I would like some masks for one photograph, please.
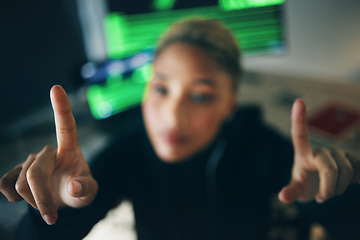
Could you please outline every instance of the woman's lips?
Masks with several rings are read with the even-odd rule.
[[[186,137],[183,135],[176,133],[166,133],[163,135],[165,142],[166,142],[171,145],[178,145],[183,144],[187,142],[187,137]]]

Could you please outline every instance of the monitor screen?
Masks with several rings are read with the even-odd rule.
[[[239,0],[201,1],[177,1],[173,0],[137,1],[124,5],[121,1],[109,0],[109,11],[104,20],[106,44],[109,60],[101,64],[88,63],[82,68],[83,77],[90,84],[87,95],[90,108],[93,116],[98,119],[109,117],[141,103],[142,98],[146,83],[151,76],[151,62],[154,50],[158,39],[171,23],[186,17],[200,16],[219,19],[232,30],[242,50],[244,56],[263,54],[283,54],[286,50],[286,42],[283,9],[284,0],[265,0],[261,1],[247,0]]]

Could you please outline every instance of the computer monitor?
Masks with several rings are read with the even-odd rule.
[[[109,12],[104,20],[106,43],[109,60],[101,64],[89,63],[84,66],[82,70],[84,78],[90,85],[88,89],[87,96],[92,115],[98,119],[104,119],[140,104],[141,102],[146,83],[151,76],[151,62],[157,40],[170,24],[184,17],[200,16],[219,19],[233,31],[241,47],[244,56],[263,54],[283,54],[286,50],[286,39],[283,10],[284,0],[240,0],[198,1],[174,0],[134,1],[125,5],[122,1],[109,0]]]

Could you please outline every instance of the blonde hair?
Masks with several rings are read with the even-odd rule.
[[[155,58],[156,59],[165,48],[174,43],[184,43],[198,46],[205,50],[212,59],[217,63],[220,68],[229,74],[233,81],[234,90],[237,89],[242,73],[241,62],[241,53],[237,41],[230,30],[223,25],[220,21],[215,19],[195,18],[188,19],[179,21],[171,25],[169,29],[160,40],[157,47]]]

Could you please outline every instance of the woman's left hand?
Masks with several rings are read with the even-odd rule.
[[[292,123],[291,130],[291,135],[295,153],[294,162],[291,180],[289,184],[283,188],[279,194],[280,201],[287,203],[291,203],[295,201],[308,201],[315,200],[320,203],[344,192],[351,183],[360,183],[360,158],[354,156],[346,153],[339,149],[329,149],[322,147],[313,151],[310,144],[306,118],[306,108],[305,103],[302,99],[297,99],[294,104],[292,109],[291,118]]]

